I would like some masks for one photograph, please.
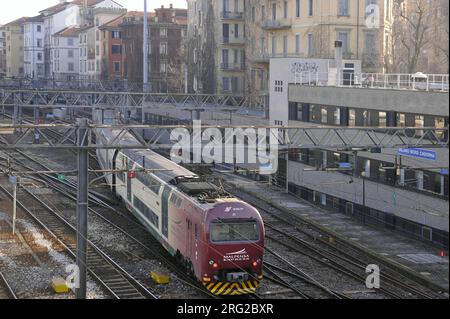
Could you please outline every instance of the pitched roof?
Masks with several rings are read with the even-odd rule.
[[[33,17],[27,18],[26,19],[24,22],[24,23],[31,22],[41,22],[45,21],[43,19],[43,15],[41,14]]]
[[[48,15],[52,15],[62,11],[71,3],[67,2],[58,3],[58,4],[39,11],[39,13],[45,13]]]
[[[86,29],[87,28],[82,28],[75,26],[70,26],[54,34],[53,35],[53,36],[64,37],[77,37],[79,33]]]
[[[4,27],[15,24],[21,24],[27,21],[28,17],[21,17],[21,18],[14,20],[2,26]]]

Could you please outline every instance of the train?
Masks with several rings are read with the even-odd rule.
[[[224,191],[220,186],[210,182],[152,150],[131,150],[125,149],[97,149],[98,161],[103,170],[111,170],[113,174],[107,174],[106,180],[112,191],[124,203],[127,208],[161,244],[172,256],[176,257],[187,270],[192,275],[212,294],[218,296],[226,296],[255,294],[263,277],[263,261],[265,229],[261,216],[256,208]],[[121,130],[104,129],[96,133],[97,142],[108,144],[121,134]],[[130,132],[121,137],[121,145],[137,145],[137,140]]]

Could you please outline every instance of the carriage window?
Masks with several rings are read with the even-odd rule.
[[[211,237],[211,241],[216,243],[225,242],[234,242],[238,241],[240,242],[257,241],[259,238],[259,232],[258,223],[255,221],[235,222],[215,221],[211,225],[210,231]]]
[[[144,172],[137,172],[137,179],[143,184],[149,188],[153,193],[158,194],[161,186],[161,183],[159,182],[155,179],[151,177],[148,173]]]

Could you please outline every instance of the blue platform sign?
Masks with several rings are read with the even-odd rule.
[[[429,150],[413,148],[403,149],[402,148],[398,150],[398,155],[413,157],[429,160],[435,161],[437,157],[436,152]]]
[[[449,175],[449,170],[447,169],[441,169],[440,173],[443,175]]]
[[[339,164],[339,168],[342,169],[351,169],[352,167],[352,163],[342,162],[341,163],[337,163]]]

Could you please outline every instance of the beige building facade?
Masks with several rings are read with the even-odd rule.
[[[188,0],[188,44],[189,60],[188,67],[190,90],[198,93],[243,95],[246,86],[245,77],[246,58],[245,49],[247,40],[245,36],[245,0]]]
[[[5,30],[6,42],[6,77],[22,77],[24,74],[24,52],[23,48],[24,44],[24,28],[23,24],[28,18],[20,18],[5,25],[3,28]]]
[[[249,85],[249,91],[253,90],[266,92],[267,88],[269,62],[270,58],[290,57],[303,58],[333,58],[335,41],[342,41],[344,59],[351,59],[362,60],[362,66],[363,72],[385,72],[385,66],[389,64],[392,54],[392,37],[391,32],[393,16],[393,0],[247,0],[246,8],[247,66],[247,72],[250,78]]]

